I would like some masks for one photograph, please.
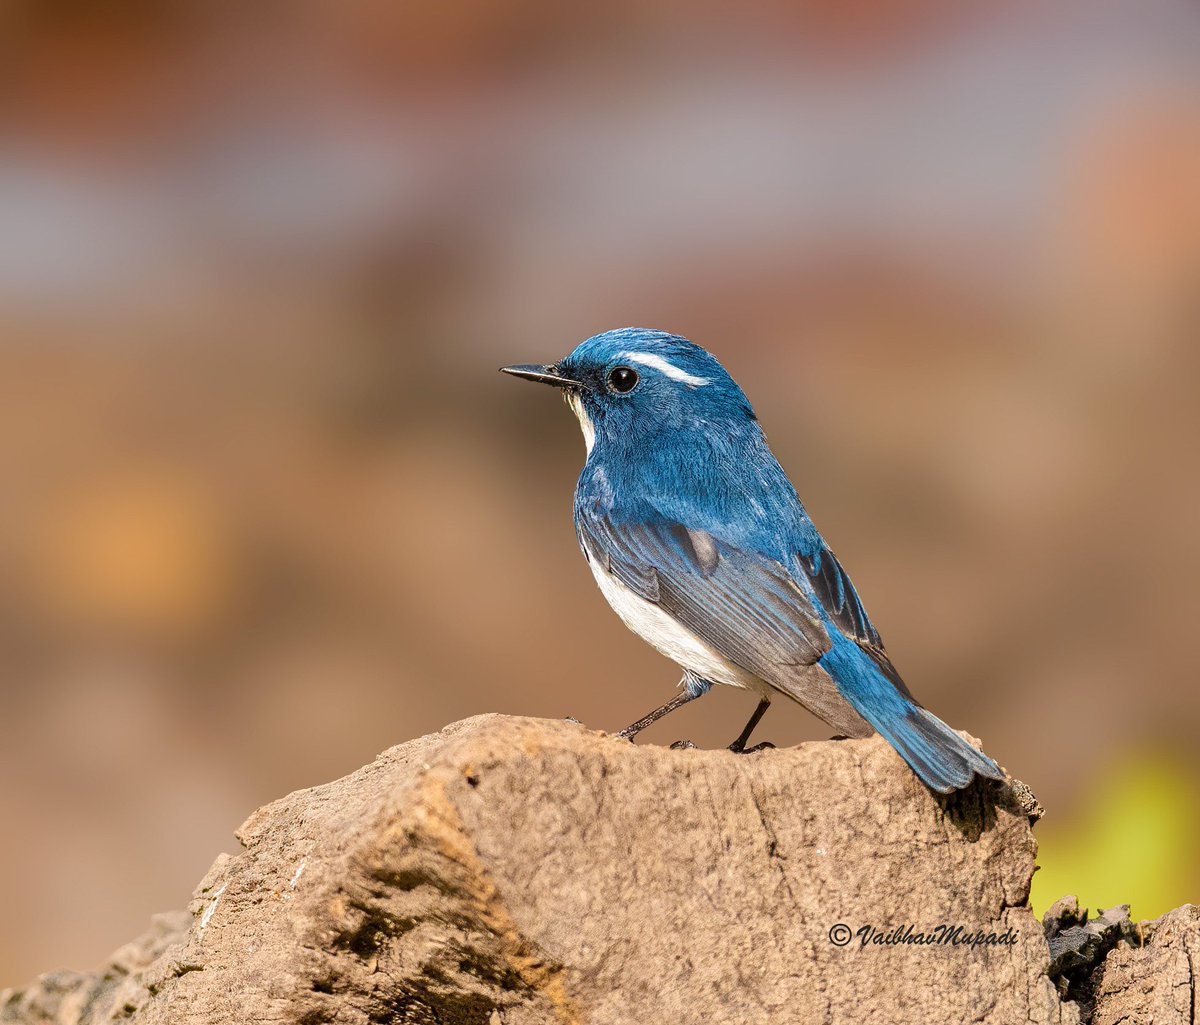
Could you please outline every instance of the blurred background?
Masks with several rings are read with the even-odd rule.
[[[955,3],[944,0],[810,0],[731,11],[720,4],[335,0],[9,0],[0,10],[0,986],[62,964],[88,968],[142,929],[151,913],[180,906],[240,822],[262,802],[352,771],[386,747],[481,711],[575,718],[616,730],[674,693],[676,669],[626,632],[606,607],[574,545],[569,498],[584,452],[576,424],[552,394],[498,376],[502,362],[553,360],[596,331],[633,324],[681,332],[716,352],[753,399],[779,457],[855,581],[914,693],[1031,785],[1046,807],[1035,910],[1072,891],[1093,908],[1128,901],[1146,918],[1200,895],[1197,615],[1200,402],[1200,8],[1181,0]],[[652,729],[646,741],[728,744],[752,708],[746,695],[719,690]],[[777,703],[756,735],[784,745],[829,734],[804,710]]]

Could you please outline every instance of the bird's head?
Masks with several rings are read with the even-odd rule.
[[[754,413],[744,394],[714,356],[686,339],[663,332],[637,328],[624,328],[589,337],[566,357],[551,365],[518,365],[501,368],[504,373],[559,387],[579,420],[590,452],[595,441],[640,442],[665,430],[718,430],[755,421]]]

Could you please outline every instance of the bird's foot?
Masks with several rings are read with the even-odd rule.
[[[670,749],[675,750],[685,750],[696,749],[697,747],[691,740],[679,740],[674,742],[670,745]]]
[[[576,725],[584,725],[582,721],[572,716],[565,716],[563,719],[564,722]]]
[[[773,743],[765,741],[757,744],[751,747],[746,747],[744,745],[738,745],[737,742],[729,746],[728,750],[736,754],[751,754],[777,747]]]

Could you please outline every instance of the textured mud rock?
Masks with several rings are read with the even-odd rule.
[[[162,916],[153,930],[94,975],[56,973],[23,990],[0,994],[0,1022],[82,1023],[428,1023],[477,1025],[571,1023],[1004,1022],[1077,1022],[1078,1012],[1045,973],[1051,957],[1044,933],[1026,905],[1035,852],[1028,799],[1010,789],[982,787],[943,801],[931,796],[880,739],[811,744],[749,755],[635,746],[569,723],[482,716],[385,752],[374,763],[339,781],[288,796],[256,812],[238,831],[243,850],[218,859],[198,888],[187,916]],[[1164,924],[1146,950],[1114,949],[1098,990],[1098,1022],[1133,983],[1146,1008],[1180,1004],[1196,943],[1195,915]],[[941,926],[1009,938],[994,944],[915,943]]]
[[[1105,959],[1096,984],[1094,1025],[1194,1025],[1197,1013],[1197,970],[1200,966],[1200,907],[1186,905],[1169,913],[1154,923],[1147,923],[1135,928],[1136,935],[1122,940]]]

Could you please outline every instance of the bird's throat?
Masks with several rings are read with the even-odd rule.
[[[591,454],[595,441],[595,428],[578,392],[569,389],[564,391],[564,399],[575,415],[579,422],[584,437],[587,454]]]

